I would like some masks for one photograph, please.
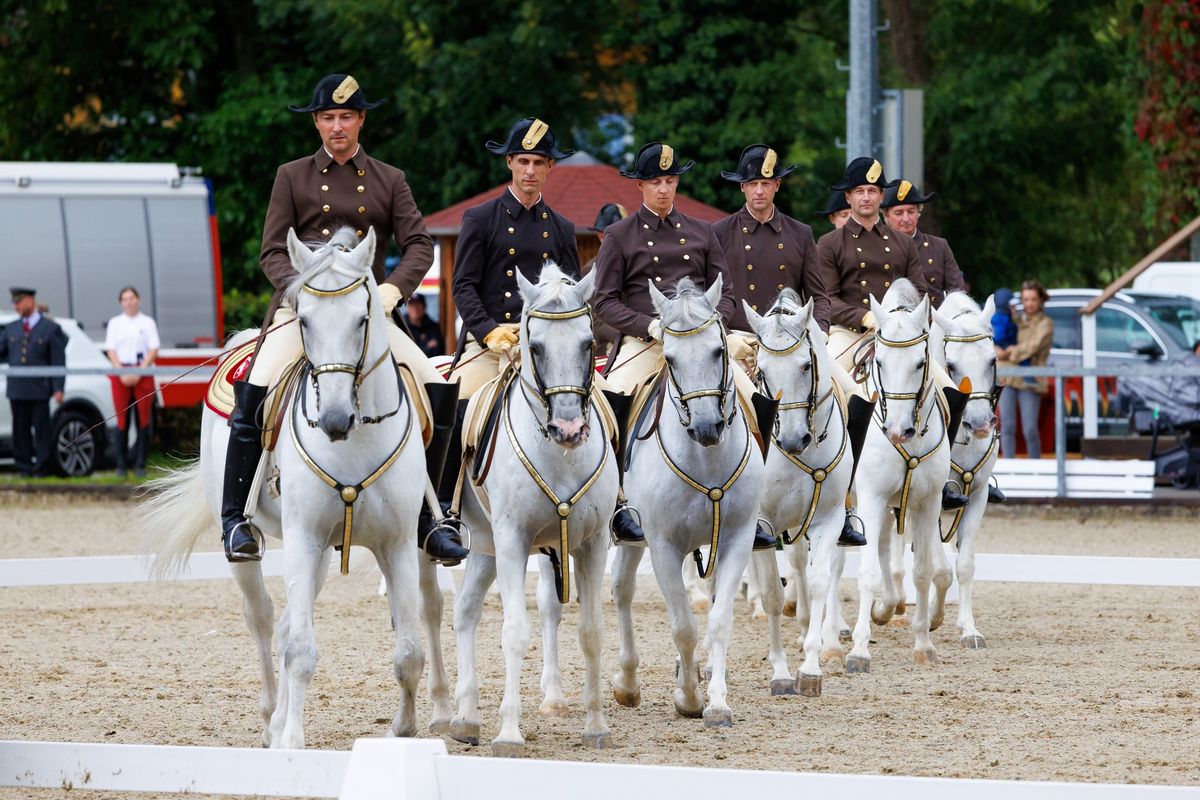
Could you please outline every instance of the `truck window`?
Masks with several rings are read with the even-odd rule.
[[[69,273],[74,316],[92,338],[102,341],[105,322],[120,311],[118,292],[123,285],[137,286],[142,298],[142,311],[153,317],[160,316],[153,301],[146,217],[142,198],[105,198],[67,197],[62,200],[68,235]]]
[[[1052,348],[1066,350],[1082,350],[1082,344],[1081,323],[1078,312],[1079,305],[1047,305],[1045,312],[1054,323],[1052,342]]]

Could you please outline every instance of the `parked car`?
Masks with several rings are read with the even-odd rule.
[[[84,476],[112,462],[107,453],[111,444],[116,441],[115,411],[109,378],[105,374],[67,376],[63,402],[60,406],[51,402],[54,468],[60,474],[68,476]],[[66,355],[67,365],[74,367],[108,367],[109,362],[101,349],[79,326],[74,319],[54,317],[68,337]],[[0,458],[12,458],[12,423],[10,406],[6,400],[0,399]],[[0,326],[14,321],[15,314],[0,315]],[[7,377],[0,371],[0,396],[6,387]]]

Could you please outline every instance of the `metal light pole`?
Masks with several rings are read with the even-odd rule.
[[[875,110],[879,100],[876,13],[877,0],[849,0],[849,13],[850,75],[847,96],[847,162],[857,157],[873,155],[877,139],[875,135]]]

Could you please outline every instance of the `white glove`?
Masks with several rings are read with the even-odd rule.
[[[751,360],[755,358],[757,350],[758,342],[758,338],[734,332],[728,335],[727,339],[730,358],[736,361]]]
[[[383,283],[378,287],[384,313],[385,317],[390,317],[402,298],[400,290],[394,285],[387,283]]]
[[[663,338],[662,325],[661,320],[655,319],[649,323],[647,330],[648,335],[653,339],[661,342]]]
[[[873,330],[877,328],[877,322],[873,312],[867,310],[862,320],[862,327],[865,329]]]

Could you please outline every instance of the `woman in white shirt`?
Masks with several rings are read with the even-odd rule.
[[[152,365],[156,361],[160,344],[156,323],[152,318],[140,312],[140,295],[134,287],[128,286],[120,290],[119,299],[123,312],[109,320],[106,327],[106,348],[110,362],[116,367],[144,367]],[[138,432],[132,457],[135,474],[144,477],[152,403],[155,392],[153,376],[115,375],[110,377],[115,405],[118,415],[117,467],[119,476],[126,476],[130,459],[128,449],[128,409],[132,406],[136,413]]]

